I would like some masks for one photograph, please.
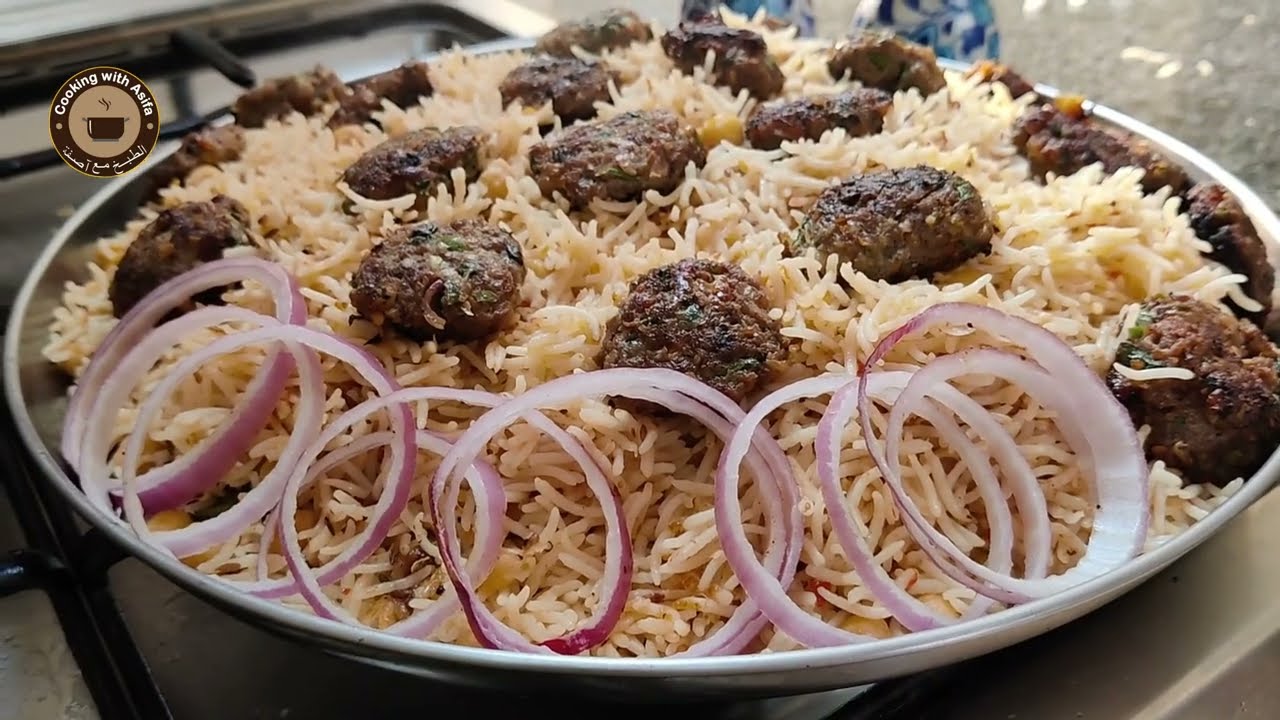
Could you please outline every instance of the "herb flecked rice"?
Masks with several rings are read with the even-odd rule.
[[[636,276],[692,255],[732,261],[761,280],[790,344],[787,367],[770,388],[830,370],[854,369],[880,338],[927,306],[948,300],[984,304],[1043,325],[1103,373],[1134,302],[1175,290],[1218,302],[1240,279],[1202,260],[1200,244],[1166,190],[1144,197],[1136,169],[1105,176],[1095,167],[1041,185],[1010,143],[1010,127],[1029,100],[1013,101],[1004,87],[948,74],[948,88],[928,96],[899,91],[880,134],[850,139],[842,130],[771,152],[721,142],[672,194],[649,193],[639,202],[601,202],[575,213],[543,197],[528,171],[528,156],[552,110],[503,107],[497,87],[506,73],[529,57],[521,51],[475,56],[456,49],[432,61],[435,94],[404,110],[387,103],[374,125],[327,128],[323,117],[294,116],[248,131],[241,160],[198,170],[160,195],[163,207],[229,194],[249,209],[258,253],[284,265],[302,284],[313,326],[364,342],[404,386],[435,385],[513,393],[596,364],[604,330]],[[547,414],[587,444],[615,480],[632,533],[636,571],[626,611],[609,640],[593,654],[660,657],[676,653],[719,626],[744,596],[719,548],[712,512],[712,481],[720,444],[683,419],[644,416],[588,400]],[[350,279],[361,258],[387,229],[417,220],[448,221],[476,217],[504,226],[521,242],[528,271],[516,324],[482,345],[415,343],[351,318]],[[956,172],[979,189],[997,229],[991,251],[929,281],[876,282],[833,261],[784,257],[782,242],[823,188],[857,172],[918,164]],[[495,569],[479,588],[501,620],[538,642],[567,632],[590,613],[603,563],[603,518],[574,462],[533,428],[518,423],[489,445],[489,459],[505,478],[508,536]],[[857,580],[832,533],[815,474],[813,440],[825,398],[789,405],[767,419],[796,472],[808,527],[792,597],[831,624],[885,638],[905,631]],[[487,132],[488,161],[479,180],[467,186],[459,169],[422,212],[412,211],[413,197],[368,202],[335,183],[345,168],[382,140],[416,128],[474,125]],[[380,550],[327,591],[364,622],[379,628],[433,601],[447,584],[421,494],[439,458],[422,454],[414,497]],[[1055,573],[1071,566],[1086,547],[1093,510],[1087,484],[1051,417],[1015,387],[974,377],[958,384],[993,413],[1017,440],[1045,490],[1052,522]],[[880,562],[902,586],[938,611],[957,617],[974,597],[930,563],[906,530],[853,424],[841,459],[846,495]],[[655,40],[604,55],[623,78],[599,117],[640,109],[668,109],[696,129],[747,118],[755,102],[676,71]],[[902,448],[904,481],[924,512],[960,546],[981,558],[986,535],[983,506],[967,470],[926,424],[909,424]],[[265,355],[256,348],[222,357],[183,383],[149,434],[145,466],[159,465],[194,446],[225,420]],[[149,205],[121,232],[99,241],[86,282],[68,285],[44,355],[72,374],[78,373],[113,323],[108,282],[127,245],[160,208]],[[305,553],[314,566],[336,555],[361,527],[378,492],[380,457],[375,453],[329,471],[301,497],[298,523]],[[1157,463],[1152,472],[1149,548],[1186,529],[1240,487],[1187,484]],[[216,491],[187,508],[195,513],[264,477],[284,444],[298,390],[293,384],[250,452]],[[786,75],[785,97],[836,92],[821,50],[751,23],[765,38]],[[262,544],[260,522],[234,540],[186,561],[225,579],[253,579]],[[894,348],[889,363],[922,364],[937,354],[1000,341],[960,330],[911,337]],[[195,334],[150,372],[116,422],[117,440],[131,431],[137,404],[179,358],[230,328]],[[326,358],[327,420],[364,399],[366,391],[334,360]],[[479,411],[445,403],[415,409],[421,426],[455,432]],[[272,304],[264,288],[248,283],[225,293],[225,301],[269,313]],[[745,482],[743,520],[751,538],[764,536],[761,505]],[[476,644],[459,612],[430,639]],[[767,629],[754,649],[787,650],[796,643]],[[416,548],[423,554],[406,577],[391,572],[392,562]],[[273,577],[286,572],[279,547],[266,544]],[[386,427],[380,417],[351,429],[349,438]],[[462,504],[463,549],[470,542],[470,499]],[[310,613],[299,598],[284,602]]]

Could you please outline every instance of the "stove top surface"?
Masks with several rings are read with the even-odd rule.
[[[1280,547],[1280,493],[1271,493],[1214,540],[1118,603],[1042,638],[962,666],[873,688],[762,702],[721,702],[647,710],[700,720],[918,718],[1128,718],[1192,720],[1225,717],[1280,718],[1280,605],[1280,576],[1268,548]],[[575,697],[518,697],[436,684],[301,646],[242,623],[195,599],[134,560],[119,561],[90,538],[80,550],[96,553],[105,569],[100,586],[88,586],[69,601],[56,592],[0,600],[0,716],[30,718],[307,718],[394,717],[423,710],[445,718],[492,711],[532,718],[597,717],[614,708]],[[341,6],[352,17],[349,32],[315,33],[305,45],[290,44],[287,33],[245,58],[261,78],[309,68],[319,56],[346,78],[368,74],[448,45],[542,31],[550,22],[501,0],[468,4],[356,2]],[[0,246],[7,258],[0,268],[0,308],[4,312],[36,255],[71,208],[102,186],[59,165],[0,181]],[[49,527],[68,537],[74,522],[35,478],[23,472],[16,447],[4,447],[8,497],[0,492],[0,552],[27,546],[61,550]],[[147,73],[165,119],[200,115],[228,104],[241,90],[213,69],[170,57],[171,72]],[[48,139],[39,134],[48,99],[36,99],[0,113],[3,155],[42,149]],[[217,29],[216,10],[244,6],[236,2],[203,2],[199,22]],[[77,609],[104,616],[91,622],[66,619]],[[270,0],[262,5],[310,6],[308,0]],[[318,26],[334,17],[328,10],[310,17]],[[94,655],[94,645],[112,649],[119,657]],[[227,36],[253,39],[243,24]],[[59,620],[71,647],[55,638]],[[72,660],[79,660],[85,682],[77,679]],[[13,433],[0,428],[0,438],[13,445]]]

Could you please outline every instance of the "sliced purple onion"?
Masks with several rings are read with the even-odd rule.
[[[344,357],[380,395],[353,407],[326,426],[305,453],[287,485],[277,514],[282,518],[292,518],[296,513],[298,493],[322,471],[313,468],[324,448],[357,423],[382,410],[390,410],[393,422],[392,437],[400,442],[397,418],[408,415],[409,462],[397,466],[394,444],[391,467],[380,496],[363,531],[344,547],[343,551],[316,570],[309,567],[303,557],[297,532],[292,522],[279,522],[282,548],[292,577],[240,585],[245,591],[263,598],[283,597],[298,591],[322,617],[354,623],[355,619],[327,598],[321,588],[337,581],[378,549],[408,502],[418,447],[442,454],[448,452],[449,442],[430,433],[415,431],[409,409],[413,403],[424,400],[442,400],[484,405],[501,402],[501,397],[489,393],[445,388],[400,388],[370,356],[367,361],[375,366],[362,368]],[[471,464],[468,481],[477,495],[477,546],[468,571],[484,576],[491,568],[505,533],[501,521],[506,506],[497,472],[481,461]],[[429,632],[452,611],[436,603],[424,618],[411,617],[405,633]],[[375,367],[384,377],[373,380]]]
[[[859,577],[872,593],[907,630],[919,631],[951,624],[955,621],[924,604],[898,585],[875,560],[875,553],[863,536],[864,532],[856,524],[840,485],[839,462],[842,432],[854,409],[849,399],[855,395],[858,380],[852,376],[838,376],[832,380],[834,395],[819,424],[815,447],[818,473],[824,498],[835,534]],[[988,563],[998,571],[1008,573],[1012,568],[1012,517],[1007,503],[986,457],[968,438],[955,422],[926,400],[914,410],[934,425],[942,439],[958,452],[973,476],[986,506],[991,533]],[[910,374],[903,372],[878,372],[868,379],[869,392],[878,399],[900,403],[895,398],[910,379]],[[980,595],[965,612],[970,616],[982,614],[992,606],[992,600]],[[923,542],[922,536],[909,526],[915,540]]]
[[[106,475],[85,472],[81,464],[87,434],[114,425],[115,415],[128,395],[115,402],[103,402],[103,392],[124,383],[134,383],[162,354],[197,327],[183,317],[154,329],[156,323],[201,291],[248,279],[266,285],[276,303],[276,319],[283,323],[304,323],[307,311],[296,280],[275,263],[255,258],[236,258],[211,262],[165,283],[132,308],[105,337],[81,375],[68,404],[61,442],[64,458],[79,475],[82,488],[92,503],[111,514],[108,491],[119,497],[119,489],[110,488]],[[137,479],[139,498],[147,514],[180,506],[207,491],[232,468],[268,420],[294,368],[294,356],[274,347],[262,370],[250,384],[225,424],[173,462],[151,470]],[[233,313],[225,322],[246,321],[240,308],[225,308]],[[154,352],[137,352],[144,343]],[[120,371],[126,367],[135,374]]]
[[[326,428],[323,435],[315,441],[306,456],[317,458],[324,448],[348,428],[382,410],[398,406],[410,407],[415,403],[423,401],[442,401],[457,402],[483,407],[491,407],[506,401],[501,396],[482,391],[434,387],[414,387],[401,389],[371,398],[350,409]],[[376,543],[349,554],[345,551],[318,568],[309,571],[318,586],[330,585],[338,580],[372,553],[385,537],[385,533]],[[276,599],[299,593],[297,581],[292,576],[278,579],[265,579],[265,565],[259,559],[259,581],[235,584],[246,593],[265,599]],[[417,438],[417,446],[444,455],[449,441],[427,432],[428,439]],[[268,520],[263,532],[269,537],[278,532],[279,516],[284,509],[282,505]],[[497,472],[484,461],[476,460],[470,470],[483,476]],[[475,551],[480,555],[473,563],[478,569],[485,565],[483,544]],[[294,492],[295,497],[310,482],[308,474]],[[491,502],[506,501],[500,497],[491,498]],[[476,574],[483,575],[487,570],[476,569]],[[348,551],[358,544],[348,544]],[[344,427],[336,428],[340,422]]]
[[[481,462],[474,465],[465,476],[476,502],[475,546],[468,559],[469,572],[482,578],[490,572],[498,556],[506,532],[503,523],[506,502],[500,476],[489,464]],[[434,601],[431,605],[384,629],[387,633],[407,637],[424,637],[435,631],[459,606],[456,594],[446,588],[446,593]],[[389,446],[396,440],[393,432],[383,431],[359,437],[321,457],[308,471],[300,490],[309,486],[326,471],[352,458],[379,447]],[[452,445],[440,436],[423,430],[414,432],[416,447],[443,456]],[[276,537],[281,513],[274,512],[264,527],[259,568],[260,577],[264,577],[268,538]],[[320,601],[314,609],[323,616],[351,624],[359,624],[358,620],[334,603]],[[333,576],[333,565],[328,565],[325,576]],[[383,407],[370,409],[367,417]],[[297,585],[291,584],[289,595]]]
[[[803,542],[803,521],[799,512],[798,486],[782,448],[766,430],[758,427],[752,435],[746,464],[758,484],[766,516],[768,539],[765,556],[760,562],[781,587],[790,587],[797,570]],[[769,622],[749,592],[747,599],[736,607],[723,626],[672,657],[704,657],[738,653],[754,640]],[[670,410],[699,420],[724,442],[728,442],[746,419],[746,413],[723,394],[704,396],[704,404],[674,391],[661,397],[660,403]],[[705,413],[704,408],[710,408],[715,414]]]
[[[476,511],[473,549],[467,559],[467,573],[474,578],[486,578],[492,570],[499,555],[506,532],[504,524],[506,501],[501,475],[486,462],[475,462],[464,476],[475,500]],[[457,594],[452,588],[447,588],[445,593],[429,607],[387,628],[386,632],[407,637],[426,637],[461,607]],[[419,430],[417,434],[418,447],[443,456],[450,450],[451,443],[431,433]],[[457,497],[451,496],[445,500],[457,505]]]
[[[280,500],[283,487],[310,439],[319,432],[322,424],[325,398],[322,370],[316,354],[305,349],[364,352],[333,335],[294,325],[281,325],[272,318],[259,315],[258,320],[264,327],[222,337],[179,361],[151,392],[139,412],[140,419],[154,416],[181,381],[216,357],[247,347],[282,342],[294,357],[299,374],[300,395],[294,418],[294,425],[274,466],[264,478],[227,511],[177,530],[153,533],[147,527],[134,475],[145,437],[145,430],[132,432],[126,441],[121,478],[123,489],[122,507],[129,522],[140,536],[153,538],[154,543],[178,557],[187,557],[234,538],[267,514]],[[93,467],[105,473],[107,448],[94,446],[94,453],[83,455],[87,473]],[[232,308],[203,308],[171,322],[197,324],[206,311],[228,311]],[[139,377],[127,357],[120,371],[130,378]],[[202,470],[199,460],[191,470]],[[102,436],[107,433],[94,433],[90,436]]]
[[[620,396],[653,402],[703,423],[726,444],[715,479],[715,519],[721,547],[747,597],[722,627],[680,654],[689,657],[739,652],[769,623],[804,646],[827,646],[874,639],[835,628],[802,609],[788,595],[799,561],[803,530],[794,475],[782,449],[761,425],[769,413],[790,401],[826,394],[833,396],[817,428],[817,472],[835,534],[861,581],[904,627],[915,631],[957,622],[930,609],[897,585],[876,560],[844,498],[838,473],[841,432],[856,411],[870,452],[914,538],[944,573],[980,594],[960,619],[982,615],[995,601],[1013,603],[1043,597],[1111,571],[1141,550],[1147,523],[1147,466],[1128,415],[1078,356],[1048,330],[988,308],[956,303],[933,306],[885,338],[873,351],[861,376],[830,375],[796,382],[768,395],[748,412],[698,380],[664,369],[616,369],[577,374],[549,382],[514,398],[450,388],[401,388],[374,357],[342,338],[303,326],[307,313],[296,281],[272,262],[242,257],[209,264],[163,285],[116,325],[86,368],[71,402],[63,435],[63,450],[93,504],[113,516],[108,464],[115,415],[157,360],[189,333],[233,321],[259,327],[218,339],[179,361],[140,406],[135,430],[125,440],[119,492],[125,517],[141,537],[183,558],[232,539],[266,515],[256,582],[234,584],[250,594],[272,599],[299,593],[321,617],[354,624],[356,620],[323,592],[376,551],[408,504],[419,448],[443,455],[426,497],[452,591],[387,631],[409,637],[429,636],[459,606],[482,645],[521,652],[579,654],[606,641],[625,609],[633,567],[633,551],[618,491],[582,444],[538,411],[594,396]],[[475,585],[490,572],[502,544],[505,503],[500,476],[481,457],[490,439],[521,417],[556,441],[581,467],[605,514],[606,554],[596,611],[584,627],[537,645],[499,621],[480,599]],[[1016,443],[990,413],[950,385],[949,380],[970,373],[994,374],[1017,385],[1056,415],[1063,434],[1093,481],[1099,509],[1085,554],[1072,570],[1048,578],[1051,538],[1044,494]],[[915,414],[930,422],[969,468],[987,510],[991,531],[987,564],[978,564],[928,521],[904,488],[898,454],[907,419]],[[214,358],[256,344],[272,351],[224,425],[181,458],[136,477],[137,464],[150,426],[180,382]],[[384,486],[363,529],[319,569],[307,566],[294,522],[299,493],[335,464],[383,445],[389,450]],[[295,366],[301,388],[294,425],[273,470],[229,510],[174,532],[151,532],[144,521],[149,513],[183,504],[222,480],[267,421]],[[981,329],[1023,345],[1032,361],[999,349],[972,350],[937,359],[914,373],[870,371],[900,339],[937,325],[955,323]],[[234,307],[203,307],[153,329],[153,325],[197,292],[248,278],[267,285],[277,302],[277,318]],[[323,426],[324,382],[316,350],[350,365],[376,395]],[[418,401],[450,401],[491,408],[454,441],[415,428],[410,407]],[[738,489],[743,462],[756,481],[766,516],[769,543],[759,558],[744,532]],[[475,546],[464,563],[455,525],[462,479],[470,485],[477,504]],[[1012,576],[1013,520],[986,453],[997,461],[1024,525],[1024,577]],[[341,435],[379,410],[388,410],[391,427],[325,453]],[[267,579],[267,545],[278,529],[289,577]],[[869,412],[872,397],[892,404],[883,446],[874,437]],[[950,416],[967,423],[985,442],[984,454]]]
[[[138,381],[154,363],[181,338],[203,329],[231,322],[279,326],[279,322],[273,318],[238,307],[213,306],[198,309],[159,328],[144,338],[122,359],[114,372],[97,387],[93,407],[84,417],[92,421],[81,435],[80,476],[82,488],[91,501],[111,517],[116,517],[105,480],[112,474],[108,465],[116,413],[124,406]],[[182,462],[183,472],[169,474],[150,489],[156,493],[167,493],[171,484],[175,493],[186,493],[198,485],[213,485],[225,474],[228,460],[208,452],[210,446],[204,445],[201,453],[193,449]],[[140,443],[145,439],[146,431],[174,386],[185,377],[187,373],[165,376],[140,409],[134,430],[125,441]],[[246,445],[260,429],[250,426],[223,426],[234,428],[221,434],[229,440],[235,434],[247,435]],[[133,477],[137,466],[130,466],[127,458],[124,470],[129,476],[133,494],[136,499],[141,489]],[[241,403],[240,408],[261,402],[261,398],[272,399],[264,392]],[[321,387],[318,368],[313,371],[312,387]],[[293,366],[297,358],[293,356],[288,362]],[[198,369],[197,365],[190,368],[190,373]],[[272,367],[263,372],[276,372]],[[131,459],[136,463],[136,450]]]
[[[926,396],[930,396],[971,427],[986,442],[987,450],[1004,471],[1005,483],[1018,506],[1023,525],[1023,574],[1029,578],[1044,578],[1048,573],[1052,557],[1052,538],[1046,499],[1037,477],[1015,440],[984,407],[931,373],[920,375],[918,370],[911,378],[893,405],[887,423],[884,456],[899,471],[898,450],[906,419],[917,413]],[[921,532],[919,539],[927,554],[942,568],[954,577],[954,570],[948,554],[939,552],[927,533]],[[987,594],[1006,601],[1013,599],[986,587]],[[856,394],[850,393],[847,401],[856,402]],[[999,571],[1008,574],[1009,567]],[[994,524],[991,533],[997,533]]]
[[[778,630],[804,646],[821,647],[868,641],[875,638],[833,627],[799,607],[785,592],[791,582],[783,584],[772,578],[757,558],[741,526],[738,493],[738,466],[745,450],[745,439],[770,413],[789,402],[831,393],[853,385],[855,377],[842,375],[828,375],[792,383],[761,399],[738,425],[738,431],[728,443],[718,470],[716,501],[717,527],[726,558],[744,588]],[[874,555],[855,526],[838,481],[839,434],[824,414],[816,446],[819,476],[833,526],[861,582],[908,628],[923,629],[953,622],[920,602],[899,587],[874,559]],[[992,542],[991,561],[999,569],[1011,566],[1010,550],[1013,539],[1003,532]],[[905,385],[906,373],[883,373],[873,380],[877,394]],[[958,432],[968,446],[967,456],[975,462],[975,473],[982,473],[976,449]],[[986,475],[991,481],[984,497],[998,497],[998,489],[987,465]],[[995,506],[993,525],[1001,523],[1000,505]],[[1003,507],[1004,526],[1011,524],[1007,505]],[[989,602],[979,600],[977,610],[985,610]]]
[[[306,447],[285,466],[286,474],[282,489],[277,495],[282,550],[297,590],[319,616],[341,621],[348,615],[324,594],[322,587],[349,572],[379,547],[408,503],[416,466],[416,435],[412,413],[406,404],[392,404],[387,407],[393,441],[388,446],[390,460],[381,493],[370,511],[368,522],[324,568],[333,575],[322,582],[308,565],[301,549],[297,528],[292,520],[297,511],[298,494],[311,469],[329,443],[373,412],[373,403],[363,403],[348,410],[322,429],[317,427]],[[307,346],[342,361],[379,396],[387,397],[399,389],[399,385],[383,366],[364,349],[334,335],[304,327],[289,326],[277,329],[282,336],[276,339]],[[271,506],[255,514],[255,519],[263,517]],[[233,511],[249,500],[247,495]]]
[[[948,561],[943,567],[954,579],[978,591],[1010,603],[1051,595],[1115,569],[1138,553],[1145,539],[1148,520],[1148,471],[1136,432],[1124,409],[1076,353],[1052,333],[1035,324],[984,306],[949,302],[930,307],[884,338],[869,356],[857,389],[859,420],[871,454],[909,523],[942,550]],[[993,350],[971,351],[937,359],[916,372],[898,399],[910,401],[950,378],[971,373],[994,375],[1016,384],[1056,415],[1057,422],[1075,453],[1083,460],[1092,477],[1098,509],[1086,551],[1077,565],[1063,574],[1044,578],[1016,578],[977,564],[941,533],[935,532],[903,489],[897,467],[875,443],[869,414],[871,369],[903,338],[942,324],[963,325],[1006,338],[1022,346],[1032,362],[1006,352]],[[954,562],[964,571],[955,572]]]
[[[797,605],[787,593],[795,571],[784,584],[758,558],[746,535],[741,519],[741,505],[738,497],[740,466],[754,432],[770,413],[787,403],[831,392],[850,382],[849,377],[830,375],[794,382],[769,394],[755,404],[726,443],[717,471],[714,508],[718,536],[727,562],[748,595],[777,630],[806,647],[823,647],[872,640],[871,636],[854,633],[829,625]],[[800,523],[799,508],[792,506],[791,522]]]
[[[630,584],[632,556],[625,519],[615,490],[583,447],[547,419],[533,424],[553,437],[583,468],[589,486],[604,507],[606,526],[606,563],[597,606],[601,608],[586,625],[560,638],[535,645],[504,624],[485,607],[469,577],[460,571],[461,559],[451,521],[453,510],[448,501],[449,488],[456,486],[456,471],[480,455],[489,441],[504,428],[522,417],[537,421],[534,411],[597,396],[620,396],[662,404],[678,412],[686,412],[715,430],[727,431],[723,416],[711,408],[732,405],[732,401],[695,379],[671,370],[617,368],[573,375],[548,382],[502,404],[481,416],[455,442],[453,450],[445,457],[431,483],[432,506],[445,567],[462,601],[463,610],[477,638],[488,647],[534,653],[578,653],[606,641],[624,608]],[[716,642],[707,652],[727,652],[750,641],[746,633],[760,621],[746,611],[731,629],[728,624],[705,642]],[[769,473],[767,456],[762,452],[759,463]],[[773,556],[780,559],[789,553],[785,550]]]

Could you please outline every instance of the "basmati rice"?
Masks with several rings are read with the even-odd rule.
[[[950,300],[988,305],[1048,327],[1103,373],[1140,300],[1157,293],[1181,290],[1211,301],[1239,297],[1239,277],[1202,261],[1199,244],[1166,192],[1143,196],[1136,169],[1103,176],[1097,166],[1041,184],[1011,146],[1009,129],[1027,101],[1013,101],[1004,88],[950,75],[947,89],[927,97],[899,92],[880,134],[849,139],[841,129],[770,152],[721,143],[668,195],[649,191],[640,202],[598,202],[591,210],[573,213],[542,196],[528,173],[528,149],[540,139],[538,125],[556,121],[548,108],[502,107],[498,81],[527,57],[520,51],[478,56],[456,49],[433,61],[434,95],[405,110],[386,104],[374,125],[328,129],[321,118],[292,117],[248,132],[242,160],[194,171],[183,186],[162,191],[163,207],[228,194],[249,208],[261,253],[293,272],[303,285],[312,325],[363,343],[379,335],[372,325],[352,318],[349,277],[367,250],[389,228],[412,221],[481,218],[507,227],[522,244],[529,272],[516,325],[481,346],[417,343],[386,333],[368,347],[404,385],[436,385],[513,393],[596,364],[604,327],[638,274],[681,258],[702,256],[735,262],[760,280],[791,343],[788,368],[773,386],[832,370],[852,369],[884,335],[927,306]],[[634,540],[636,574],[624,618],[596,655],[663,656],[678,652],[718,627],[744,597],[715,540],[711,495],[718,445],[679,420],[638,416],[593,399],[548,414],[581,438],[615,479]],[[781,241],[824,187],[860,171],[924,164],[960,173],[982,193],[998,230],[991,252],[928,281],[877,282],[829,259],[784,258]],[[538,642],[570,630],[592,610],[603,561],[603,520],[578,469],[559,449],[527,426],[517,425],[492,443],[489,458],[506,479],[507,544],[480,593],[501,619]],[[882,637],[905,631],[860,583],[832,535],[814,470],[814,428],[825,399],[788,406],[767,420],[796,470],[807,527],[793,598],[834,625]],[[335,182],[344,169],[375,144],[413,128],[476,125],[488,134],[489,163],[470,186],[459,169],[419,213],[410,198],[370,202]],[[970,377],[958,383],[1015,436],[1044,487],[1051,513],[1055,572],[1073,565],[1087,543],[1093,510],[1085,479],[1048,413],[1013,387]],[[414,498],[381,550],[327,591],[367,623],[384,627],[400,613],[430,605],[446,585],[421,492],[438,459],[423,455]],[[881,563],[902,586],[939,611],[957,617],[974,597],[926,560],[900,518],[854,426],[841,459],[847,498]],[[722,115],[746,118],[755,102],[676,71],[655,41],[606,54],[623,79],[600,117],[637,109],[668,108],[694,128]],[[925,513],[961,545],[981,556],[986,540],[985,513],[968,472],[928,425],[909,424],[902,448],[904,480]],[[144,462],[154,466],[188,450],[223,421],[264,357],[260,349],[222,357],[183,383],[150,435]],[[44,355],[72,374],[78,373],[113,322],[106,287],[126,246],[158,210],[146,206],[123,231],[100,241],[84,282],[68,286]],[[303,496],[298,521],[305,553],[313,564],[335,556],[359,530],[378,491],[379,456],[334,467]],[[1152,476],[1150,547],[1186,529],[1240,487],[1188,484],[1156,462]],[[759,28],[785,71],[787,97],[837,91],[821,56],[783,32]],[[246,489],[265,475],[281,448],[297,397],[293,388],[251,451],[223,482],[225,488]],[[252,579],[262,547],[260,522],[233,541],[200,556],[199,570],[231,579]],[[909,338],[890,355],[890,365],[918,365],[941,353],[998,341],[962,330]],[[325,360],[328,420],[364,397],[344,368]],[[420,426],[454,433],[478,413],[468,407],[416,407]],[[137,403],[178,359],[226,330],[194,335],[149,372],[133,396]],[[226,292],[227,302],[269,312],[264,289],[251,285]],[[762,508],[747,485],[743,521],[751,538],[764,536]],[[460,614],[429,638],[450,643],[476,643]],[[405,548],[419,548],[423,558],[405,578],[387,574]],[[795,644],[767,630],[754,649],[786,650]],[[339,443],[385,427],[376,418],[353,428]],[[132,431],[133,403],[117,417],[116,437]],[[285,573],[279,549],[266,548],[274,576]],[[464,541],[470,542],[470,498],[462,506]]]

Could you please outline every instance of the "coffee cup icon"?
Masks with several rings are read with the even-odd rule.
[[[90,116],[84,118],[88,135],[91,140],[98,141],[117,141],[124,135],[126,122],[129,118],[105,116]],[[104,98],[99,98],[98,102],[103,108],[105,112],[109,112],[111,103]]]
[[[96,141],[117,141],[123,136],[127,118],[121,117],[89,117],[85,119],[87,126],[87,131],[90,138]]]

